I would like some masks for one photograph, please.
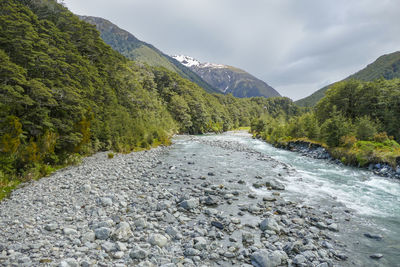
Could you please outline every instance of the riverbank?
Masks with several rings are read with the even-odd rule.
[[[104,152],[84,159],[81,165],[66,168],[14,191],[9,198],[0,203],[0,264],[6,266],[13,265],[26,266],[43,264],[53,266],[92,266],[133,266],[245,266],[251,264],[255,266],[275,266],[282,265],[317,266],[350,265],[353,259],[343,251],[341,243],[336,240],[335,236],[347,222],[338,220],[343,217],[349,218],[350,214],[344,210],[339,210],[342,216],[333,215],[329,210],[320,210],[283,198],[287,181],[283,178],[291,172],[290,167],[236,142],[210,141],[195,137],[182,137],[192,145],[191,154],[182,154],[179,150],[179,144],[128,154],[117,154],[110,160]],[[244,157],[269,168],[269,172],[244,178],[235,168],[244,169],[236,164],[229,165],[229,157]],[[215,161],[206,161],[211,154],[202,147],[210,148],[217,157],[225,156],[223,163],[228,165],[226,169],[216,168]]]
[[[317,159],[324,159],[336,164],[356,167],[368,170],[379,176],[400,179],[400,157],[392,160],[392,164],[384,161],[379,162],[379,158],[374,157],[374,162],[365,161],[363,166],[361,166],[358,159],[362,157],[368,157],[363,155],[355,155],[355,153],[348,148],[329,148],[325,145],[310,140],[294,139],[292,140],[276,141],[270,144],[278,148],[300,153],[301,155]],[[263,139],[259,136],[253,135],[254,137],[269,142]]]

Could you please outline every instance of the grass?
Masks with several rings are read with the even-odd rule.
[[[232,129],[232,131],[246,131],[250,132],[251,128],[250,126],[244,126],[240,127]]]
[[[336,158],[340,159],[343,163],[351,165],[366,166],[372,163],[386,163],[390,165],[394,168],[396,167],[396,160],[400,155],[400,145],[393,140],[388,140],[384,142],[364,141],[358,141],[349,148],[343,147],[333,148],[330,153]]]
[[[11,193],[21,182],[20,180],[14,179],[9,179],[7,176],[6,178],[3,174],[3,177],[0,177],[0,201],[4,198],[8,197]]]
[[[37,180],[43,177],[48,176],[57,170],[65,167],[65,165],[61,166],[52,166],[45,164],[35,164],[34,166],[21,175],[18,176],[5,174],[0,171],[0,201],[5,198],[10,196],[11,192],[24,182],[31,180]]]

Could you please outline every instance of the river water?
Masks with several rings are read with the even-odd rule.
[[[233,175],[240,176],[254,193],[259,195],[268,194],[267,189],[256,189],[251,186],[255,176],[270,176],[279,177],[280,181],[285,184],[286,188],[281,195],[287,199],[299,202],[322,211],[328,211],[338,218],[340,231],[333,236],[343,245],[343,251],[350,257],[342,265],[353,266],[400,266],[400,184],[398,180],[379,177],[365,170],[337,165],[324,160],[308,158],[297,153],[275,148],[260,140],[252,139],[250,135],[244,132],[230,132],[219,135],[207,135],[190,138],[183,136],[175,138],[168,157],[171,162],[178,164],[183,159],[187,160],[194,159],[197,167],[190,169],[193,175],[200,169],[208,168],[217,173],[224,173],[221,179],[228,179]],[[270,159],[268,163],[264,160],[255,160],[243,153],[232,153],[210,144],[226,142],[258,152]],[[382,240],[377,240],[365,237],[365,233],[383,236]],[[384,256],[378,260],[371,259],[370,255],[379,253]]]

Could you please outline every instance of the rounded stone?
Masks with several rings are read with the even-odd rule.
[[[150,244],[159,246],[161,248],[165,246],[168,242],[168,238],[160,234],[152,234],[149,239],[149,242]]]
[[[102,227],[95,229],[94,233],[96,238],[101,240],[105,240],[109,237],[111,233],[111,229],[106,227]]]

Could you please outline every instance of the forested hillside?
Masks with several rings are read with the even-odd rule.
[[[199,76],[191,70],[181,64],[173,58],[167,55],[152,45],[138,39],[132,34],[120,28],[116,25],[105,19],[97,17],[87,16],[80,16],[80,19],[96,26],[100,33],[101,38],[114,49],[129,59],[148,64],[148,65],[158,67],[164,67],[171,71],[178,73],[182,77],[190,80],[198,85],[210,93],[219,93],[219,91],[206,82]]]
[[[252,125],[252,129],[265,140],[275,144],[281,144],[298,139],[320,143],[329,149],[334,156],[345,163],[364,166],[369,163],[388,163],[395,167],[400,164],[400,121],[400,79],[387,80],[381,79],[371,82],[363,82],[356,80],[350,80],[337,83],[327,91],[325,97],[320,100],[313,111],[289,119],[283,118],[273,118],[269,116],[260,119]]]
[[[0,2],[0,186],[0,197],[23,180],[35,178],[48,174],[56,167],[77,162],[81,156],[93,153],[100,150],[113,150],[125,152],[161,144],[168,144],[171,135],[178,132],[197,133],[212,131],[218,132],[240,126],[249,125],[251,119],[266,114],[296,114],[300,111],[289,99],[283,98],[261,99],[237,99],[231,96],[211,95],[195,84],[164,68],[152,68],[128,60],[103,42],[94,26],[82,21],[62,6],[51,0],[10,0]]]
[[[372,81],[381,78],[389,80],[396,78],[400,78],[400,51],[389,54],[380,57],[374,62],[368,65],[368,66],[352,75],[343,80],[348,80],[353,79],[363,81]],[[327,90],[334,84],[329,84],[331,85],[326,86],[315,92],[311,95],[295,102],[300,106],[311,107],[316,105],[319,100],[323,98]]]

